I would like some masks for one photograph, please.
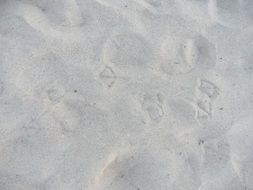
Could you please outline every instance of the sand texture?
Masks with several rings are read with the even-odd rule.
[[[0,0],[0,190],[253,190],[253,0]]]

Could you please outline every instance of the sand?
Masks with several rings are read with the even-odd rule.
[[[247,0],[14,0],[0,0],[0,190],[253,190],[253,10],[253,0]]]

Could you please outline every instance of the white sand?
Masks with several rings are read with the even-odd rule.
[[[0,0],[0,190],[253,190],[253,0]]]

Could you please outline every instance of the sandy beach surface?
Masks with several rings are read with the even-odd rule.
[[[0,0],[0,190],[253,190],[253,0]]]

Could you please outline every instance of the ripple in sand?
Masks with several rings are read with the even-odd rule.
[[[130,33],[128,34],[121,34],[113,36],[106,44],[104,48],[104,54],[103,52],[104,60],[107,63],[112,63],[116,65],[114,66],[121,67],[146,67],[149,62],[150,54],[150,49],[147,43],[143,37],[137,34]]]
[[[136,0],[134,1],[138,2],[149,11],[154,14],[156,15],[160,15],[171,14],[172,12],[170,8],[173,7],[173,9],[176,5],[176,4],[175,0],[146,0],[140,1]]]

